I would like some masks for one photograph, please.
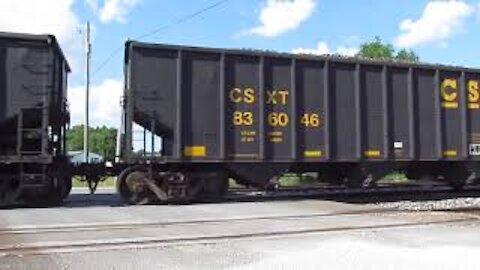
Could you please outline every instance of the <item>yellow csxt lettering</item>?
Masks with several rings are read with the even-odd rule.
[[[472,103],[476,103],[480,101],[480,85],[479,81],[474,80],[470,80],[468,83],[468,101]]]
[[[239,111],[235,111],[233,114],[233,123],[235,126],[239,126],[243,125],[250,126],[253,124],[253,113],[251,112],[246,111],[246,112]]]
[[[457,80],[455,79],[444,79],[441,85],[441,94],[444,101],[451,102],[456,101],[457,97]]]
[[[269,104],[277,104],[279,103],[283,105],[287,104],[287,98],[289,94],[290,93],[286,90],[273,90],[269,91],[266,91],[267,95],[267,99],[266,103]]]
[[[235,103],[246,103],[250,104],[254,102],[255,102],[255,90],[251,88],[239,89],[241,88],[235,88],[230,91],[229,97],[230,95],[230,100]]]

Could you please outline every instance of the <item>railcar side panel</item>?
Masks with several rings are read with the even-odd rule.
[[[361,117],[363,135],[362,136],[363,140],[362,147],[363,152],[362,154],[365,159],[383,159],[386,153],[385,146],[386,142],[384,126],[389,123],[386,123],[383,118],[387,115],[387,111],[384,111],[385,106],[384,106],[386,91],[384,91],[384,71],[383,66],[374,66],[364,65],[361,70],[361,82],[360,90],[362,102],[362,119]]]
[[[414,112],[413,99],[413,73],[412,69],[400,68],[389,68],[387,76],[388,106],[389,110],[388,119],[388,131],[390,142],[389,148],[391,153],[390,158],[398,160],[409,160],[414,158],[414,128],[413,121],[415,110]]]
[[[312,162],[413,161],[480,159],[480,125],[477,120],[480,109],[480,74],[473,70],[433,66],[279,54],[233,50],[222,50],[146,44],[133,42],[126,46],[132,51],[127,55],[127,96],[134,101],[130,113],[134,122],[163,137],[164,145],[163,156],[181,161],[271,162]]]
[[[227,151],[227,159],[232,160],[254,160],[259,159],[261,151],[260,150],[260,102],[260,72],[259,65],[260,59],[256,57],[246,57],[234,55],[227,55],[225,58],[225,86],[224,93],[226,108],[225,120],[226,136],[225,142]]]
[[[465,107],[464,96],[464,89],[461,89],[461,85],[465,84],[462,82],[461,73],[448,71],[442,72],[438,71],[440,78],[439,89],[436,94],[440,96],[441,108],[440,120],[442,139],[441,143],[442,147],[442,158],[449,160],[456,160],[466,158],[466,148],[463,144],[463,140],[466,132],[462,129],[463,121],[467,121],[466,116],[462,117],[462,111]]]
[[[416,112],[416,116],[414,120],[415,124],[416,138],[416,154],[418,159],[427,160],[435,160],[441,158],[440,138],[439,129],[440,120],[439,97],[436,87],[435,72],[432,70],[423,70],[417,69],[414,73],[414,87]]]
[[[359,143],[361,134],[358,128],[359,112],[358,108],[359,104],[358,99],[359,86],[356,82],[357,78],[356,76],[355,65],[339,63],[330,63],[329,79],[330,97],[329,103],[331,104],[330,119],[331,126],[330,143],[331,155],[334,160],[345,161],[352,161],[360,158],[361,152]]]
[[[316,162],[324,160],[328,158],[328,135],[327,137],[328,106],[326,89],[325,84],[328,82],[325,75],[327,67],[326,63],[322,61],[306,61],[296,61],[296,73],[295,77],[296,81],[295,88],[297,116],[300,120],[297,124],[296,135],[297,140],[296,144],[298,159],[311,162]]]
[[[218,54],[214,54],[191,52],[185,51],[182,55],[182,71],[181,75],[182,79],[181,99],[182,115],[182,129],[183,155],[185,158],[200,159],[219,159],[219,149],[220,133],[219,126],[220,104],[219,100],[220,94],[220,58]]]
[[[177,93],[177,84],[178,52],[171,50],[156,50],[149,48],[138,48],[132,52],[134,61],[131,62],[129,74],[129,98],[132,100],[131,105],[132,113],[127,112],[134,122],[162,136],[163,140],[163,154],[170,156],[180,156],[178,149],[173,147],[175,128],[177,121],[177,105],[175,101]],[[157,80],[161,76],[161,81]]]
[[[45,45],[32,43],[21,46],[12,46],[12,44],[7,44],[5,63],[6,67],[6,86],[3,90],[5,95],[6,104],[5,109],[6,114],[2,116],[6,118],[12,117],[18,114],[20,108],[25,108],[37,106],[42,102],[45,96],[50,94],[46,89],[52,87],[53,72],[52,68],[54,60],[53,50]]]
[[[466,118],[468,120],[466,125],[468,136],[467,140],[468,148],[468,154],[471,159],[476,160],[480,160],[480,73],[472,73],[470,72],[465,74],[466,82],[466,89],[465,93],[467,105],[467,109]]]
[[[292,137],[292,131],[290,127],[298,119],[294,119],[290,104],[292,103],[292,73],[291,75],[292,64],[290,59],[284,59],[266,58],[264,69],[264,82],[265,126],[265,158],[268,160],[278,160],[287,161],[292,160],[293,153],[291,146],[293,142]]]

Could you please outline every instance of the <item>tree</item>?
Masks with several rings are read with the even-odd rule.
[[[76,125],[69,129],[66,133],[67,147],[68,151],[79,151],[83,150],[83,130],[84,126],[82,125]]]
[[[114,159],[115,155],[116,141],[117,130],[114,128],[110,128],[103,126],[101,127],[89,128],[89,151],[99,154],[105,157],[105,159],[110,160]],[[84,125],[76,125],[67,131],[67,149],[70,151],[83,151],[83,145]]]
[[[419,62],[419,58],[417,54],[413,51],[411,50],[401,49],[397,54],[395,58],[398,60],[404,61],[407,62],[411,62],[415,63]]]
[[[369,58],[376,59],[382,59],[387,60],[394,59],[407,62],[415,62],[413,63],[419,62],[419,58],[417,54],[413,51],[404,49],[400,50],[396,55],[395,50],[393,45],[389,43],[383,42],[380,37],[376,36],[374,40],[366,42],[361,44],[359,53],[356,55],[359,57]]]
[[[394,56],[395,51],[393,45],[385,43],[378,37],[374,37],[376,38],[372,41],[369,41],[362,44],[361,43],[360,50],[358,56],[367,58],[382,59],[392,59]]]

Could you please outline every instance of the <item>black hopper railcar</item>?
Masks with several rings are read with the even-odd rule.
[[[275,180],[284,172],[318,172],[320,177],[329,181],[358,187],[370,185],[390,171],[403,169],[412,180],[427,177],[459,186],[476,177],[480,156],[480,70],[456,67],[367,60],[326,56],[298,55],[256,51],[200,48],[128,41],[125,47],[125,88],[122,121],[121,157],[126,167],[117,180],[118,188],[123,198],[130,203],[139,203],[151,197],[167,200],[184,200],[222,197],[227,190],[229,177],[242,184],[266,188],[275,185]]]
[[[71,70],[54,36],[48,35],[37,35],[6,33],[0,33],[0,206],[22,203],[35,205],[57,203],[61,201],[69,194],[71,187],[71,179],[68,159],[66,155],[65,133],[69,118],[67,99],[67,75]]]

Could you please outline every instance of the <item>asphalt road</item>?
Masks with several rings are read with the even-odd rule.
[[[123,206],[116,195],[110,190],[101,190],[97,195],[85,195],[86,190],[76,189],[64,207],[39,209],[12,209],[0,211],[0,269],[217,269],[420,269],[479,269],[480,263],[477,259],[480,249],[480,216],[475,208],[464,211],[418,211],[398,210],[398,206],[387,207],[374,204],[360,204],[321,200],[295,200],[248,202],[230,202],[218,204]]]

